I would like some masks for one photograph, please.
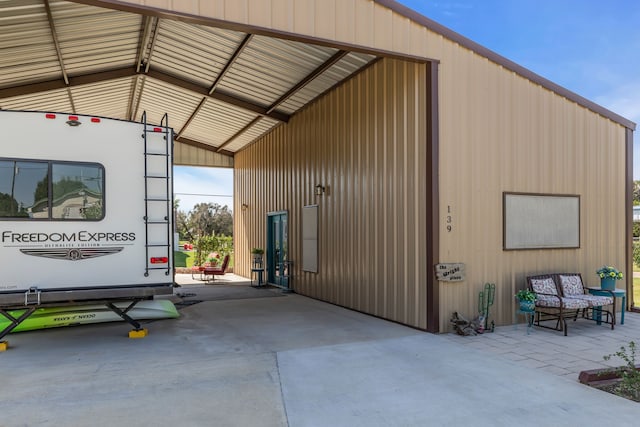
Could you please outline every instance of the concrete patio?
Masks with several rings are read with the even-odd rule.
[[[10,350],[0,354],[0,426],[65,426],[126,426],[425,426],[600,425],[604,414],[615,414],[616,425],[637,425],[640,409],[639,404],[577,383],[579,371],[607,366],[601,356],[612,353],[632,340],[640,343],[640,315],[628,312],[624,324],[612,329],[581,320],[572,325],[567,338],[558,332],[533,328],[529,336],[524,325],[497,327],[495,332],[472,337],[450,334],[434,335],[315,300],[269,288],[256,289],[237,276],[229,275],[209,286],[181,276],[182,287],[176,288],[174,297],[182,316],[177,319],[145,322],[150,336],[135,341],[125,337],[130,327],[122,322],[10,334]]]

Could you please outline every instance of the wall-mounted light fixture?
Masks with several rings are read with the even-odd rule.
[[[244,203],[241,206],[241,210],[244,211],[246,211],[248,208],[249,207],[248,204]]]
[[[325,187],[319,184],[315,186],[315,195],[317,196],[321,196],[323,195],[325,191]]]

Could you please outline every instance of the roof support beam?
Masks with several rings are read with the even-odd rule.
[[[177,134],[176,138],[180,138],[186,129],[187,128],[206,102],[207,97],[203,97],[198,105],[194,110],[183,126]]]
[[[19,86],[0,89],[0,99],[26,95],[84,85],[140,75],[144,76],[146,75],[137,73],[134,67],[127,67],[119,69],[89,74],[69,78],[69,86],[59,80],[36,83]],[[290,119],[289,115],[274,111],[267,114],[265,107],[219,92],[208,95],[209,88],[192,83],[153,69],[150,69],[146,76],[210,98],[218,100],[235,106],[257,114],[261,116],[266,116],[278,121],[286,122]]]
[[[60,67],[64,81],[67,86],[67,94],[73,113],[77,112],[76,111],[75,104],[73,98],[71,90],[68,86],[69,84],[69,78],[65,67],[61,50],[57,35],[53,18],[49,2],[49,0],[44,0],[44,4],[51,33],[52,39],[57,55]]]
[[[44,0],[44,4],[51,33],[53,42],[55,47],[58,58],[59,63],[64,80],[67,85],[69,84],[69,79],[65,69],[64,63],[61,50],[58,39],[50,7],[49,0]]]
[[[154,21],[157,26],[157,19],[153,17],[149,16],[145,16],[142,25],[138,46],[138,52],[136,66],[136,71],[140,73],[140,69],[145,62],[145,58],[150,56],[150,53],[147,53],[147,47],[149,43],[149,39],[151,35],[154,30]]]
[[[154,24],[152,25],[153,29],[153,35],[150,47],[149,46],[149,51],[146,59],[145,68],[144,72],[147,73],[149,70],[151,62],[151,60],[156,43],[158,35],[158,30],[160,23],[160,18],[156,18]],[[144,57],[143,56],[142,61],[144,61]]]
[[[300,90],[318,76],[324,72],[348,54],[348,52],[343,50],[339,50],[326,61],[301,80],[288,91],[284,94],[267,109],[268,113],[272,112],[280,105]]]
[[[142,26],[141,31],[138,48],[138,52],[136,64],[136,72],[141,74],[141,68],[144,67],[144,74],[148,71],[150,64],[157,37],[160,18],[149,16],[145,16]],[[145,77],[137,77],[134,82],[134,86],[129,99],[127,113],[126,117],[130,120],[134,120],[137,114],[141,97],[144,89]],[[148,41],[152,37],[151,42]]]
[[[55,80],[0,89],[0,99],[18,96],[28,95],[40,92],[44,92],[62,89],[70,87],[78,86],[129,77],[137,75],[134,66],[124,68],[101,72],[82,75],[74,77],[70,77],[68,85],[64,82],[60,80]]]
[[[278,121],[285,122],[289,121],[289,115],[273,111],[267,114],[267,108],[261,106],[239,98],[217,91],[209,95],[209,89],[173,76],[157,70],[150,69],[147,76],[152,78],[183,89],[224,102],[255,113],[261,116],[266,116]]]
[[[216,78],[214,82],[209,90],[208,94],[211,95],[215,90],[217,86],[222,80],[228,71],[235,62],[241,53],[247,45],[254,35],[251,34],[247,34],[238,47],[232,55]],[[203,97],[202,99],[178,133],[177,138],[181,136],[201,109],[205,103],[207,97]]]
[[[253,37],[253,34],[247,34],[245,37],[224,67],[218,75],[212,86],[209,91],[210,96],[214,92],[218,85],[222,80],[225,76],[231,67],[236,61],[237,59]]]
[[[261,120],[263,118],[260,116],[258,116],[251,121],[241,129],[223,143],[218,147],[216,151],[219,152],[226,146],[229,144],[239,136],[249,129],[255,124]]]
[[[284,94],[270,106],[266,110],[267,114],[272,113],[280,105],[317,77],[323,73],[347,55],[349,53],[343,50],[339,50],[326,61],[306,76]],[[219,150],[226,146],[243,133],[250,128],[262,118],[258,117],[247,125],[219,146],[218,150]]]

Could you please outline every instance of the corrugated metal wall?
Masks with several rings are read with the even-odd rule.
[[[182,143],[178,141],[174,145],[174,164],[186,166],[205,166],[214,167],[233,168],[234,160],[232,157]]]
[[[515,290],[525,286],[525,277],[530,274],[550,272],[580,272],[588,285],[596,287],[599,283],[594,271],[604,264],[625,268],[625,128],[560,97],[464,49],[452,45],[443,53],[440,71],[441,87],[447,88],[446,96],[440,95],[440,262],[464,262],[467,266],[467,281],[440,284],[441,331],[449,329],[448,318],[454,310],[473,316],[477,311],[478,294],[485,282],[497,283],[496,299],[491,313],[499,324],[513,323]],[[581,249],[502,251],[502,191],[581,195]],[[447,233],[445,220],[447,207],[451,209],[452,231]]]
[[[426,250],[426,223],[424,212],[427,203],[425,190],[427,65],[383,59],[327,95],[235,157],[234,198],[236,221],[234,232],[237,273],[249,276],[251,246],[265,246],[266,213],[272,211],[288,211],[290,258],[294,263],[293,286],[296,292],[417,327],[426,328],[426,275],[431,273],[421,258]],[[319,273],[306,273],[301,270],[301,219],[303,205],[319,205]],[[314,196],[315,184],[326,186],[324,196]],[[241,211],[242,203],[249,206]]]
[[[439,285],[440,330],[449,331],[448,319],[454,309],[472,317],[477,311],[477,297],[485,281],[498,284],[496,300],[491,313],[499,324],[512,323],[515,306],[512,296],[528,274],[560,270],[581,272],[590,285],[595,279],[595,269],[606,263],[631,271],[625,260],[625,247],[628,237],[625,233],[625,128],[505,68],[377,2],[368,0],[305,0],[250,0],[239,2],[228,0],[182,2],[175,0],[131,0],[129,3],[162,8],[269,29],[278,32],[332,41],[343,46],[360,46],[383,52],[439,60],[440,225],[441,223],[439,262],[464,262],[467,266],[467,281]],[[502,191],[574,194],[581,195],[581,248],[577,250],[502,251]],[[303,176],[303,181],[273,177],[264,170],[272,164],[246,163],[250,153],[242,153],[243,165],[236,164],[238,179],[245,176],[236,196],[245,195],[263,207],[261,192],[277,184],[286,184],[284,194],[297,194],[295,204],[312,202],[311,189],[316,179],[323,180],[361,164],[344,163],[338,155],[329,169],[321,169],[315,158],[307,158],[295,169],[295,176]],[[322,248],[322,267],[331,269],[331,281],[321,293],[346,300],[352,288],[337,290],[339,277],[346,264]],[[366,257],[376,258],[375,289],[379,289],[380,276],[388,277],[389,261],[408,262],[400,255],[391,259],[379,253],[380,236],[365,236]],[[264,234],[264,220],[250,217],[245,213],[236,218],[248,226],[259,225],[242,236],[247,248]],[[371,208],[354,198],[354,205],[341,205],[343,215],[350,217]],[[389,203],[377,195],[380,210],[375,215],[389,215]],[[346,188],[371,182],[374,178],[353,182],[341,176]],[[452,210],[452,230],[449,234],[445,228],[447,206]],[[359,279],[368,268],[355,263],[353,276]],[[377,167],[378,180],[386,177],[387,169]],[[260,145],[264,158],[274,158],[264,145]],[[299,214],[294,210],[292,220],[299,221]],[[315,128],[323,136],[326,129]],[[273,149],[282,149],[274,141]],[[322,204],[321,215],[328,209]],[[317,149],[324,155],[323,145]],[[242,201],[236,198],[237,209]]]

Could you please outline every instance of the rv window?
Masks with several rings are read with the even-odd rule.
[[[104,194],[104,178],[103,167],[97,164],[69,163],[46,161],[28,161],[0,159],[0,218],[28,219],[79,220],[99,220],[103,218]]]
[[[52,219],[87,219],[94,220],[103,218],[103,190],[102,168],[97,166],[82,164],[62,164],[52,163],[52,189],[53,193],[52,214]]]
[[[0,217],[11,218],[27,218],[31,217],[48,218],[47,198],[48,192],[48,162],[5,161],[0,160]]]

